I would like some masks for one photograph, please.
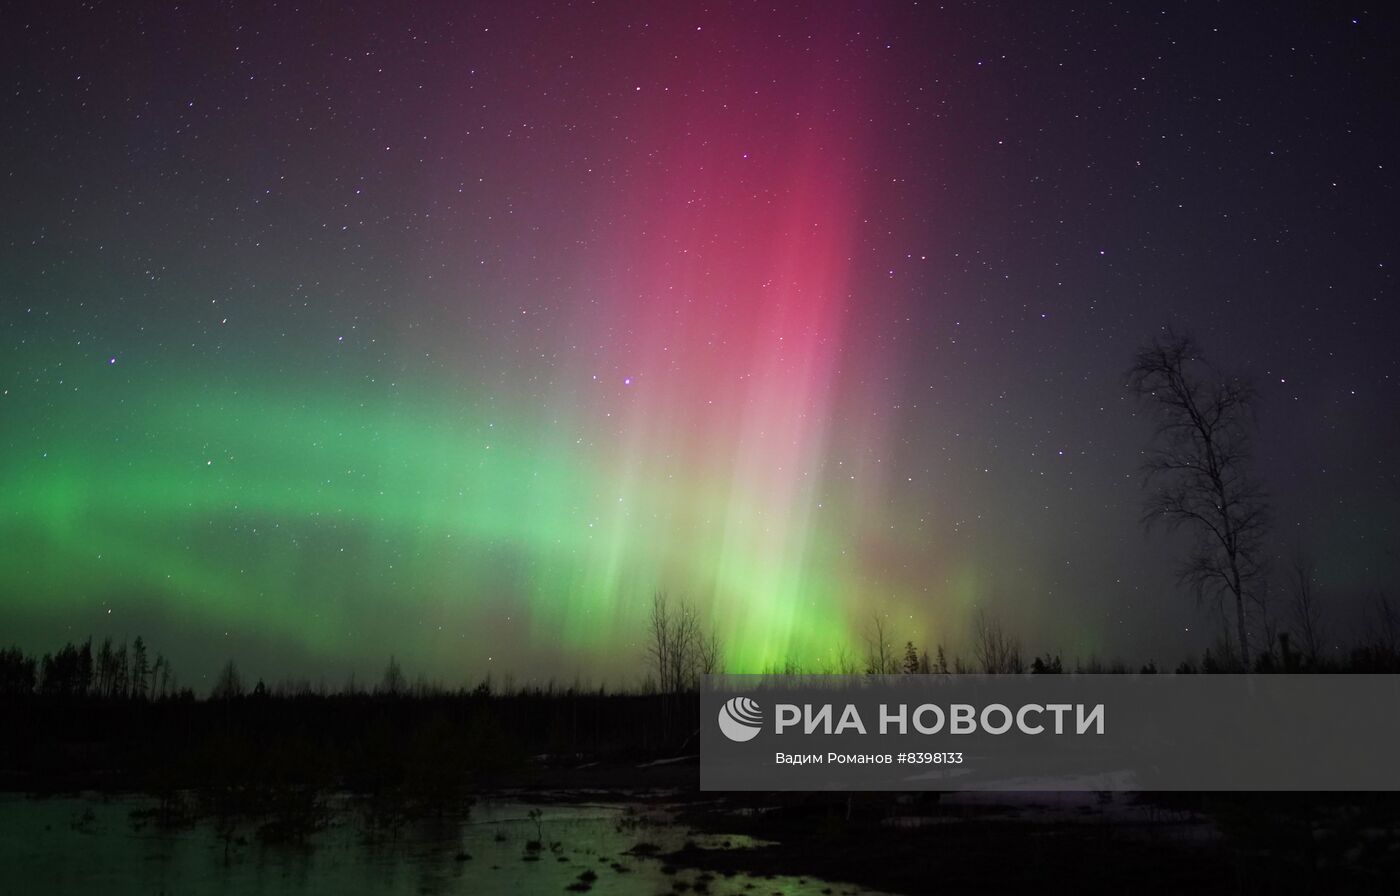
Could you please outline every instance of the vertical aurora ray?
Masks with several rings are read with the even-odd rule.
[[[606,223],[593,241],[613,248],[587,278],[609,284],[608,296],[576,321],[586,347],[570,376],[576,380],[602,379],[609,401],[581,403],[580,427],[618,419],[602,454],[617,501],[607,518],[596,579],[610,595],[627,592],[618,572],[649,556],[663,572],[655,584],[706,604],[736,668],[753,669],[789,658],[811,661],[847,643],[846,597],[859,585],[842,548],[852,534],[821,520],[821,508],[830,508],[828,451],[833,423],[851,409],[838,407],[837,373],[855,296],[851,282],[865,130],[863,90],[805,64],[795,52],[725,83],[715,67],[667,66],[647,89],[660,98],[633,109],[639,151],[626,167],[645,173],[623,195],[606,197],[593,217]],[[590,614],[613,605],[586,602],[581,609]],[[757,102],[750,83],[766,85]]]

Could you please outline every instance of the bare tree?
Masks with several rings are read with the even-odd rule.
[[[656,675],[656,683],[659,691],[666,692],[669,683],[672,665],[671,648],[672,640],[669,602],[664,592],[656,591],[653,595],[651,610],[648,622],[648,634],[647,653]]]
[[[112,655],[112,664],[113,676],[111,697],[125,699],[129,694],[129,676],[128,645],[124,642]]]
[[[847,675],[854,675],[859,673],[859,665],[856,657],[846,644],[841,644],[836,651],[833,663],[831,667],[836,674]]]
[[[974,618],[974,653],[978,664],[986,674],[1013,674],[1025,671],[1019,640],[1007,632],[997,618],[991,616],[983,609],[979,609]]]
[[[1257,636],[1250,641],[1259,646],[1256,650],[1256,659],[1267,657],[1271,662],[1274,658],[1274,648],[1278,643],[1281,621],[1274,612],[1275,602],[1272,575],[1267,572],[1257,578],[1256,586],[1250,591],[1250,601],[1254,611],[1246,615],[1250,617],[1252,631]]]
[[[708,637],[700,639],[697,645],[697,671],[698,675],[717,674],[722,671],[722,645],[716,631],[712,627]]]
[[[96,694],[104,699],[111,697],[113,692],[115,679],[115,653],[112,648],[111,638],[107,637],[103,642],[98,651],[96,659]]]
[[[1392,658],[1400,654],[1400,610],[1393,605],[1388,595],[1383,592],[1375,592],[1368,600],[1363,612],[1363,622],[1368,632],[1366,638],[1370,647]]]
[[[677,611],[674,615],[674,641],[673,645],[674,671],[672,689],[676,693],[698,688],[698,673],[700,661],[702,634],[698,611],[689,601],[680,601],[677,606]]]
[[[175,682],[175,677],[172,666],[169,660],[158,653],[155,666],[159,670],[156,679],[157,683],[155,693],[158,698],[165,698],[172,695]]]
[[[146,646],[143,638],[138,635],[132,645],[130,674],[131,678],[129,693],[135,699],[145,699],[148,693],[148,686],[151,675]]]
[[[377,693],[384,696],[394,697],[401,696],[407,693],[408,689],[407,681],[395,656],[391,655],[384,671]]]
[[[1292,627],[1310,665],[1316,668],[1324,639],[1322,612],[1316,581],[1315,563],[1300,547],[1290,559],[1290,588]]]
[[[1160,522],[1172,529],[1186,527],[1196,538],[1180,576],[1192,588],[1200,598],[1229,598],[1233,603],[1235,629],[1241,661],[1248,669],[1250,658],[1246,610],[1264,570],[1263,542],[1269,526],[1269,504],[1263,488],[1251,473],[1251,433],[1256,392],[1247,381],[1222,375],[1201,359],[1193,339],[1169,332],[1140,349],[1129,373],[1128,385],[1157,420],[1153,444],[1142,464],[1150,491],[1142,521],[1149,527]]]
[[[899,663],[885,630],[883,621],[877,613],[872,619],[872,624],[866,635],[866,674],[896,674],[899,670]]]
[[[647,654],[656,675],[658,689],[665,693],[678,693],[697,686],[699,675],[707,669],[717,671],[720,656],[720,646],[717,636],[712,633],[707,643],[703,637],[698,613],[693,605],[686,601],[679,601],[673,605],[664,591],[654,592],[648,626]]]
[[[224,666],[219,673],[210,694],[210,700],[219,700],[236,698],[244,695],[245,689],[242,677],[234,661],[230,659]]]

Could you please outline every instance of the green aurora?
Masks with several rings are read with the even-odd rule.
[[[347,401],[333,383],[303,378],[296,388],[255,377],[208,373],[182,387],[130,373],[122,362],[79,356],[55,365],[57,389],[9,389],[3,397],[12,440],[0,467],[0,579],[14,595],[47,613],[87,619],[135,599],[209,622],[300,645],[321,658],[344,660],[399,650],[442,666],[479,669],[497,639],[479,637],[480,628],[519,622],[529,644],[556,646],[571,655],[606,656],[629,644],[640,661],[640,637],[650,596],[657,589],[698,601],[725,644],[730,668],[755,669],[792,659],[819,664],[856,647],[842,598],[855,587],[829,532],[814,527],[809,561],[796,569],[735,546],[724,530],[736,517],[756,526],[764,508],[735,506],[724,484],[689,479],[622,481],[606,468],[605,452],[580,447],[579,435],[562,424],[544,432],[527,420],[492,413],[488,405],[426,388],[366,389],[375,396]],[[403,643],[383,642],[375,632],[393,632]],[[470,634],[470,649],[453,643]]]

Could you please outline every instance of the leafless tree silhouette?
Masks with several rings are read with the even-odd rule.
[[[385,669],[379,686],[375,693],[385,696],[396,697],[404,695],[408,690],[407,681],[395,656],[391,655]]]
[[[675,655],[681,646],[677,644],[671,614],[671,607],[667,596],[664,592],[658,591],[653,594],[651,610],[648,622],[648,637],[647,652],[656,675],[657,689],[664,693],[670,691],[678,658]]]
[[[136,699],[144,699],[148,693],[149,679],[151,675],[146,646],[143,638],[138,635],[132,645],[129,694]]]
[[[647,656],[655,674],[658,689],[664,693],[677,694],[698,687],[700,675],[721,672],[722,646],[717,634],[712,628],[707,636],[702,627],[699,613],[693,604],[684,600],[672,602],[664,591],[658,591],[654,594],[648,623]]]
[[[242,697],[245,693],[245,688],[242,677],[234,661],[230,659],[222,668],[217,677],[210,694],[210,700],[224,700]]]
[[[723,651],[721,642],[716,631],[712,628],[708,636],[699,638],[697,642],[697,674],[701,675],[712,674],[719,674],[722,670],[722,663]]]
[[[872,619],[872,623],[866,634],[866,674],[894,674],[899,672],[899,662],[885,629],[883,621],[877,613]]]
[[[990,674],[1013,674],[1025,671],[1019,640],[1007,632],[998,619],[990,615],[983,609],[979,609],[974,618],[974,650],[977,662],[983,672]]]
[[[1373,649],[1392,658],[1400,654],[1400,611],[1391,601],[1388,595],[1383,592],[1376,592],[1370,596],[1363,613],[1363,623],[1367,631],[1364,637]]]
[[[1289,579],[1292,628],[1310,665],[1316,667],[1321,651],[1324,637],[1322,609],[1317,586],[1315,565],[1311,557],[1299,547],[1290,559]]]
[[[1221,374],[1202,359],[1192,338],[1168,332],[1140,349],[1129,373],[1128,385],[1155,417],[1156,428],[1152,447],[1146,453],[1143,468],[1151,492],[1145,503],[1144,524],[1190,529],[1196,540],[1180,575],[1201,598],[1227,597],[1232,600],[1241,662],[1248,668],[1250,661],[1246,609],[1264,572],[1263,543],[1269,527],[1269,505],[1266,493],[1251,471],[1251,433],[1256,392],[1247,381]]]

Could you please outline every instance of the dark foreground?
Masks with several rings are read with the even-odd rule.
[[[1055,892],[1214,893],[1395,892],[1400,876],[1400,801],[1390,794],[1170,795],[1076,794],[717,794],[700,792],[694,751],[695,705],[691,697],[479,694],[427,699],[348,697],[125,704],[29,700],[4,704],[0,769],[8,796],[0,813],[0,847],[13,856],[0,875],[66,872],[57,891],[86,891],[126,866],[130,892],[599,892],[632,893]],[[0,882],[0,891],[33,887],[24,877]]]

